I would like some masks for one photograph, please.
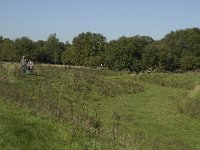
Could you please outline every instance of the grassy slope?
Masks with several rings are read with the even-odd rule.
[[[57,120],[55,120],[44,115],[39,114],[35,114],[31,109],[25,108],[17,107],[1,98],[0,99],[0,149],[5,150],[25,150],[30,149],[39,150],[43,149],[44,150],[54,149],[59,150],[67,149],[65,150],[73,149],[71,150],[78,149],[84,149],[85,145],[94,148],[96,145],[100,149],[105,147],[107,148],[111,147],[108,145],[100,145],[98,146],[98,142],[95,141],[95,137],[91,134],[90,134],[85,130],[72,125],[68,123],[62,123]]]
[[[53,123],[47,120],[43,120],[42,118],[34,116],[31,116],[30,110],[15,107],[11,104],[4,102],[1,98],[0,101],[0,136],[1,134],[0,143],[0,149],[50,149],[48,148],[57,149],[55,148],[60,149],[64,147],[65,147],[65,140],[63,132],[67,129],[66,128],[59,124]]]
[[[107,72],[100,75],[107,81],[120,82],[124,81],[129,82],[134,80],[144,86],[144,92],[137,92],[134,94],[129,94],[125,93],[117,94],[113,97],[102,95],[95,91],[90,91],[93,96],[88,100],[86,113],[93,115],[98,109],[98,116],[102,122],[103,126],[102,128],[106,130],[112,130],[113,126],[112,116],[113,112],[117,112],[120,116],[119,132],[121,133],[125,132],[128,139],[129,135],[136,144],[140,144],[143,149],[156,149],[156,146],[160,149],[200,149],[200,133],[199,131],[200,123],[199,119],[192,118],[178,112],[175,105],[177,100],[182,98],[195,86],[200,83],[198,79],[199,74],[184,74],[180,75],[166,74],[138,75],[133,77],[123,73],[117,73]],[[98,141],[97,148],[102,149],[110,149],[114,145],[107,142],[105,136],[112,137],[111,133],[107,135],[102,133],[101,138],[96,137],[92,132],[87,133],[88,129],[80,130],[76,132],[74,130],[75,126],[68,123],[56,122],[54,117],[47,115],[42,111],[42,114],[30,115],[33,108],[26,109],[17,107],[5,102],[5,98],[0,98],[0,134],[2,135],[0,141],[0,148],[7,149],[21,149],[29,147],[31,149],[65,149],[82,149],[84,144],[85,143],[91,147],[95,147],[94,141]],[[16,79],[14,74],[6,74],[20,88],[24,88],[26,82],[30,80],[31,86],[26,85],[28,89],[33,87],[37,88],[39,84],[44,91],[33,90],[33,95],[26,95],[29,97],[44,98],[61,103],[61,104],[66,105],[67,103],[59,99],[56,99],[60,93],[52,92],[63,87],[59,84],[65,79],[65,82],[72,86],[74,81],[72,79],[73,72],[69,70],[63,74],[57,70],[56,74],[53,74],[51,68],[49,71],[44,69],[40,69],[36,70],[39,75],[45,74],[49,77],[42,76],[31,76]],[[73,91],[70,91],[70,86],[68,86],[64,92],[73,97]],[[133,147],[122,145],[117,145],[115,149],[128,148],[133,149]],[[49,89],[53,83],[56,88]],[[1,76],[5,76],[5,72],[1,72]],[[43,85],[47,80],[49,81],[45,86]],[[74,139],[74,132],[78,135]],[[99,100],[94,101],[95,98]],[[156,141],[158,144],[155,146]],[[93,88],[96,89],[95,85]]]

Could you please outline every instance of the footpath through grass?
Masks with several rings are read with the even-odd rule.
[[[42,66],[36,66],[33,76],[27,75],[23,76],[19,74],[18,66],[14,64],[2,63],[0,66],[0,103],[0,149],[101,149],[146,149],[151,150],[155,149],[162,150],[188,150],[192,149],[196,150],[200,149],[200,115],[198,107],[198,86],[200,82],[199,73],[171,74],[145,74],[133,75],[122,72],[114,72],[107,70],[100,70],[77,68],[62,68]]]

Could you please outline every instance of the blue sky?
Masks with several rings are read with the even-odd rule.
[[[75,36],[83,32],[88,32],[101,33],[109,40],[117,39],[123,35],[127,36],[142,35],[150,36],[155,39],[158,40],[162,38],[168,33],[176,30],[196,27],[200,28],[200,0],[0,0],[0,35],[11,39],[15,39],[19,37],[26,36],[35,41],[40,40],[46,40],[51,33],[56,33],[57,37],[64,43],[67,39],[70,43]]]

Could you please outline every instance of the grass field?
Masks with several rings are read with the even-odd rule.
[[[129,74],[126,72],[115,72],[104,69],[92,69],[46,66],[38,65],[35,67],[33,75],[20,75],[18,64],[1,62],[0,65],[0,149],[101,149],[125,149],[136,150],[140,149],[149,150],[200,150],[200,73],[196,72],[190,72],[181,74],[165,73],[149,73]]]

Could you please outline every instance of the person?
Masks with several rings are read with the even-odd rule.
[[[20,62],[21,72],[23,74],[27,73],[26,72],[26,67],[27,63],[26,65],[26,60],[25,56],[23,56]]]
[[[32,61],[29,59],[27,64],[28,74],[32,74],[33,70],[33,61]]]

